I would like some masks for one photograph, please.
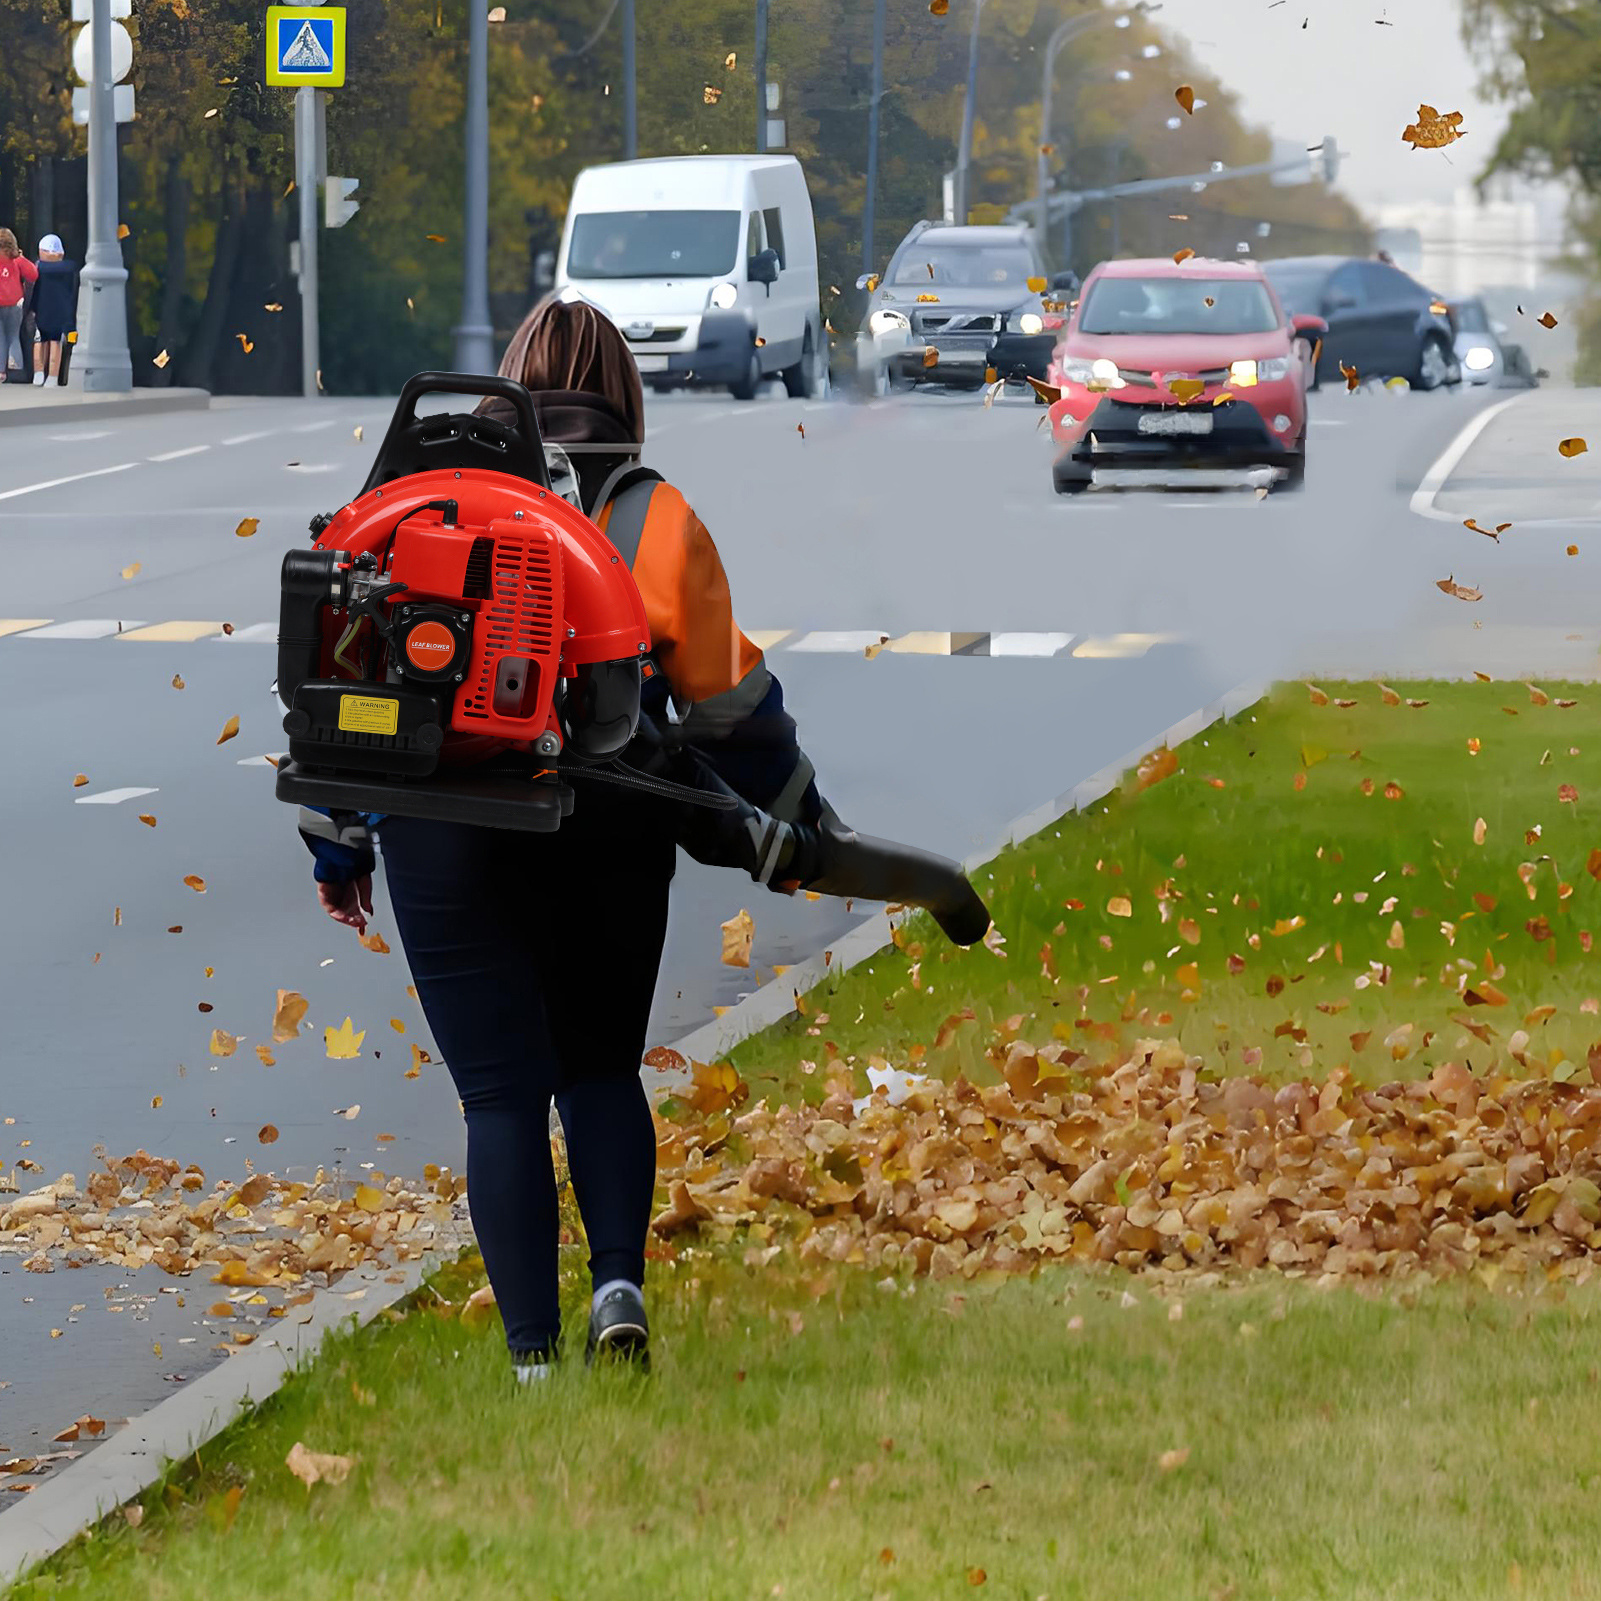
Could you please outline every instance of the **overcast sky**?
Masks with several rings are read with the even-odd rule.
[[[1457,0],[1243,0],[1165,0],[1155,22],[1188,40],[1198,58],[1238,95],[1246,118],[1309,146],[1334,133],[1344,156],[1337,185],[1361,205],[1388,199],[1443,198],[1475,176],[1507,118],[1504,107],[1481,100],[1475,86],[1477,73],[1460,38]],[[1415,151],[1399,137],[1424,101],[1443,113],[1462,110],[1468,137],[1449,149]],[[1194,132],[1200,134],[1205,110],[1196,115]]]

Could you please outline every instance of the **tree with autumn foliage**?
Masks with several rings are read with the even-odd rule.
[[[1601,0],[1463,0],[1463,36],[1484,62],[1483,89],[1512,106],[1511,118],[1479,175],[1480,183],[1501,172],[1537,179],[1572,176],[1578,189],[1569,211],[1574,246],[1569,264],[1590,282],[1591,291],[1577,318],[1579,353],[1574,378],[1580,383],[1601,383],[1601,161]]]

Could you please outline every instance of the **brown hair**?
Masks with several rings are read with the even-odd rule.
[[[15,259],[21,254],[16,237],[13,231],[8,228],[0,228],[0,257]]]
[[[521,381],[530,391],[565,390],[597,394],[609,401],[626,423],[633,441],[643,443],[644,428],[642,387],[637,366],[622,334],[600,309],[584,301],[563,301],[549,295],[534,306],[510,340],[499,365],[499,375]]]

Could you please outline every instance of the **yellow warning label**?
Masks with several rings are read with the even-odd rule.
[[[398,729],[399,703],[393,699],[346,694],[340,697],[338,727],[344,731],[395,735]]]

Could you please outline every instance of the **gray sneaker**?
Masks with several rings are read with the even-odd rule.
[[[613,1289],[591,1313],[585,1351],[585,1364],[592,1365],[597,1354],[614,1355],[635,1363],[646,1372],[650,1366],[648,1346],[649,1336],[648,1322],[640,1290],[628,1285]]]

